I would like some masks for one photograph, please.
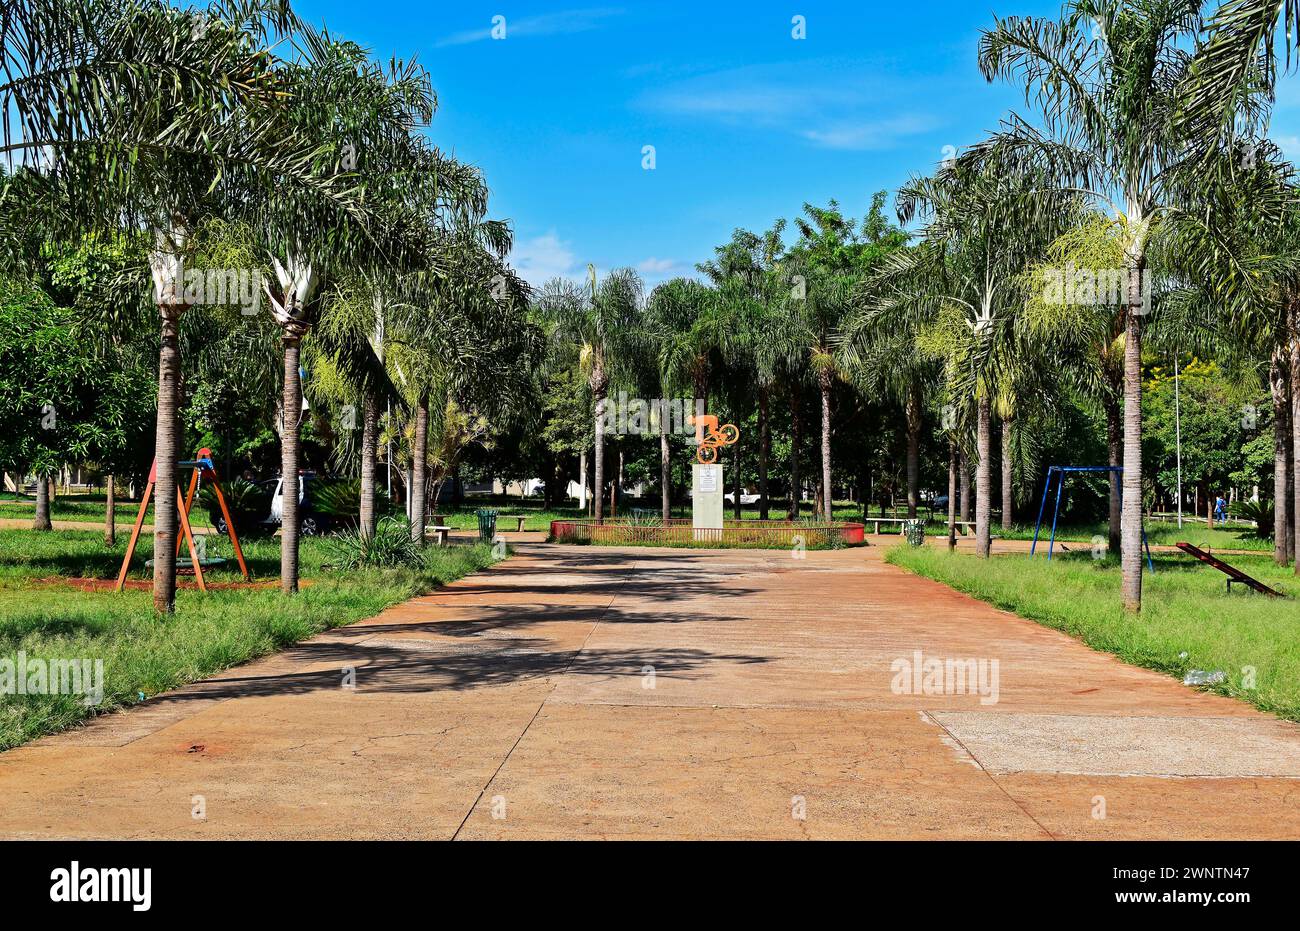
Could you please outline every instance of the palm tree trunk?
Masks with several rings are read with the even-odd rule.
[[[959,473],[960,495],[960,521],[967,524],[971,518],[971,475],[969,459],[964,450],[959,449]]]
[[[284,341],[283,428],[281,437],[282,457],[281,585],[282,593],[291,594],[298,592],[299,572],[299,490],[298,486],[300,431],[302,408],[301,382],[299,369],[300,357],[300,340],[287,336]]]
[[[1291,524],[1289,513],[1288,488],[1290,476],[1290,402],[1288,384],[1289,365],[1284,364],[1283,349],[1274,350],[1270,371],[1270,384],[1274,414],[1274,452],[1275,456],[1274,493],[1275,520],[1274,525],[1274,553],[1277,566],[1289,566],[1288,539]]]
[[[769,391],[767,387],[760,387],[758,402],[759,432],[760,436],[758,470],[760,519],[765,521],[769,519],[768,486],[768,461],[770,453]]]
[[[907,445],[908,518],[913,521],[917,518],[919,503],[919,453],[922,413],[922,404],[919,385],[913,383],[909,389],[905,409]]]
[[[363,397],[363,417],[361,445],[359,531],[363,537],[370,538],[374,536],[377,524],[376,499],[376,482],[378,439],[378,400],[372,391],[366,390]]]
[[[732,463],[733,467],[733,518],[738,521],[742,519],[742,494],[741,459],[739,445],[735,445],[733,449]]]
[[[790,505],[788,513],[788,519],[793,521],[799,518],[801,506],[800,447],[801,439],[800,398],[797,389],[791,395],[790,404],[792,421],[791,432],[790,493]]]
[[[429,407],[428,395],[422,395],[417,403],[412,455],[411,515],[410,531],[412,540],[419,544],[423,545],[426,520],[427,435],[428,429]]]
[[[610,492],[610,518],[616,517],[621,506],[621,495],[624,473],[624,452],[623,445],[620,441],[617,445],[617,466]]]
[[[830,521],[833,516],[833,500],[831,446],[831,380],[829,372],[822,372],[819,377],[821,400],[821,425],[822,491],[823,499],[822,506],[825,520]]]
[[[558,455],[552,454],[551,478],[544,490],[544,508],[549,511],[555,509],[559,500],[560,489],[567,487],[567,471]],[[436,493],[433,499],[435,503],[439,500]],[[439,482],[439,491],[443,483]]]
[[[956,546],[957,492],[959,455],[955,440],[950,435],[949,440],[948,498],[947,530],[949,550],[953,550]]]
[[[1004,417],[1001,423],[1001,505],[1002,509],[1001,522],[1002,529],[1008,533],[1012,530],[1014,515],[1013,462],[1013,431],[1014,417]]]
[[[604,509],[603,499],[604,489],[605,428],[604,417],[606,402],[605,389],[601,387],[592,389],[595,402],[594,429],[593,479],[594,491],[593,498],[594,518],[598,523],[603,519]]]
[[[1130,298],[1128,312],[1124,362],[1124,412],[1122,530],[1121,536],[1122,596],[1125,609],[1131,612],[1140,612],[1142,602],[1142,481],[1143,471],[1141,441],[1142,415],[1141,353],[1142,349],[1142,308],[1140,297],[1136,303]]]
[[[33,530],[42,531],[48,531],[52,529],[50,510],[50,479],[48,475],[39,475],[36,482],[36,498]]]
[[[106,479],[106,501],[104,541],[106,546],[115,546],[116,533],[115,516],[115,478],[114,474],[107,474]]]
[[[1122,473],[1112,471],[1109,475],[1109,504],[1108,521],[1109,551],[1112,555],[1120,553],[1122,538],[1121,530],[1122,522],[1121,504],[1122,500],[1121,488]],[[1107,434],[1109,465],[1113,468],[1122,467],[1123,445],[1123,430],[1120,406],[1117,401],[1108,398],[1104,403],[1104,408],[1107,425]]]
[[[156,428],[154,512],[153,527],[154,554],[153,575],[154,609],[161,613],[171,613],[174,609],[176,584],[177,510],[177,466],[179,443],[179,411],[180,357],[178,316],[164,310],[162,319]]]
[[[1296,425],[1287,415],[1287,463],[1286,490],[1283,497],[1288,506],[1288,516],[1291,510],[1291,505],[1294,499],[1297,476],[1296,471],[1296,461],[1294,457],[1294,443],[1296,432]],[[1295,525],[1292,521],[1288,520],[1285,527],[1287,562],[1293,562],[1296,558],[1296,530]],[[1290,413],[1294,388],[1289,388],[1286,409]]]
[[[991,408],[987,392],[978,399],[978,414],[977,441],[979,458],[976,470],[976,547],[977,555],[987,559],[991,553]]]
[[[668,435],[668,411],[667,402],[661,404],[659,419],[660,460],[661,502],[661,513],[662,519],[665,523],[671,519],[671,474],[670,447]]]
[[[1292,537],[1293,541],[1300,541],[1300,477],[1295,474],[1296,467],[1300,467],[1300,302],[1294,302],[1290,309],[1290,347],[1289,358],[1291,397],[1291,454],[1292,469],[1290,469],[1292,490],[1290,502]],[[1295,573],[1300,576],[1300,557],[1295,560]]]
[[[588,504],[588,482],[587,453],[585,449],[581,451],[579,458],[579,509],[586,515]]]

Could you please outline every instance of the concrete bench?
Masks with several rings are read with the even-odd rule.
[[[527,515],[499,515],[497,519],[499,521],[517,521],[517,526],[514,532],[522,532],[524,525],[528,518]]]
[[[896,525],[901,532],[901,526],[908,520],[905,518],[866,517],[863,521],[863,524],[872,525],[874,534],[879,535],[881,532],[881,525]]]
[[[432,534],[438,546],[446,546],[449,538],[450,527],[445,525],[430,525],[425,527],[425,533],[426,537]]]
[[[902,525],[908,522],[908,518],[865,517],[862,522],[873,527],[873,534],[880,535],[882,525],[891,525],[891,531],[896,526],[901,534]],[[973,521],[957,521],[953,523],[958,533],[964,537],[973,533],[976,525]],[[943,525],[946,531],[946,520]]]

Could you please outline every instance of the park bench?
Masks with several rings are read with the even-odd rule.
[[[496,518],[500,521],[517,521],[517,526],[514,532],[522,532],[523,530],[524,524],[528,518],[527,515],[501,515]]]
[[[447,545],[449,538],[450,527],[442,524],[426,525],[425,530],[425,536],[432,534],[438,546],[442,547]]]
[[[896,525],[901,534],[903,524],[908,522],[908,518],[865,517],[862,523],[873,526],[873,534],[880,535],[882,525]],[[967,521],[955,521],[955,527],[960,535],[964,537],[974,532],[975,522]]]
[[[881,525],[896,525],[901,532],[901,525],[907,522],[907,518],[866,517],[863,521],[864,524],[869,524],[873,526],[873,534],[878,535],[881,533]]]

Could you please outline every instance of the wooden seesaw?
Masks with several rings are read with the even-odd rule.
[[[1198,560],[1218,570],[1227,576],[1227,588],[1230,593],[1234,583],[1244,585],[1258,593],[1276,597],[1285,597],[1282,593],[1275,590],[1238,569],[1220,560],[1208,552],[1186,542],[1179,542],[1175,546]]]
[[[187,543],[198,586],[203,592],[207,591],[203,570],[203,565],[216,565],[225,561],[201,558],[196,545],[189,517],[201,479],[207,479],[213,486],[244,580],[249,582],[251,578],[238,538],[236,527],[217,476],[210,449],[199,450],[198,459],[177,462],[178,469],[190,468],[192,472],[187,492],[182,496],[179,482],[177,486],[177,508],[183,538]],[[151,467],[147,484],[115,587],[115,591],[122,591],[138,542],[157,479],[156,459]],[[176,550],[180,554],[181,537],[177,537]]]

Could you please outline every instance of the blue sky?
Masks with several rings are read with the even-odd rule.
[[[1022,96],[1006,84],[987,85],[974,64],[979,33],[998,15],[1056,15],[1060,0],[932,0],[928,3],[646,3],[561,0],[548,4],[462,2],[436,5],[412,0],[297,0],[298,13],[370,48],[379,59],[416,56],[430,71],[441,103],[429,135],[441,147],[484,169],[493,193],[492,215],[512,221],[517,239],[512,262],[534,286],[554,275],[579,276],[589,261],[599,268],[637,267],[649,285],[692,270],[739,225],[759,231],[798,213],[803,203],[835,199],[855,217],[866,211],[873,191],[895,188],[914,172],[929,172],[945,153],[980,139],[1012,107],[1024,109]],[[1299,81],[1287,80],[1280,95],[1273,136],[1300,153]],[[643,169],[643,147],[654,146],[655,169]],[[492,39],[493,18],[504,17],[505,38]],[[804,17],[806,38],[794,39],[794,16]]]

